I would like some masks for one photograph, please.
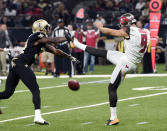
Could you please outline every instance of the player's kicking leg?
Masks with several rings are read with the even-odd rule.
[[[82,50],[87,52],[92,55],[99,57],[105,57],[106,59],[107,55],[107,50],[103,49],[93,48],[88,46],[81,43],[75,38],[74,39],[74,43],[73,41],[74,46]]]

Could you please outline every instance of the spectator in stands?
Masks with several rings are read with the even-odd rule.
[[[54,55],[53,54],[46,51],[45,50],[42,54],[42,62],[45,66],[46,70],[45,75],[48,75],[48,73],[52,73],[50,74],[54,75]]]
[[[53,13],[51,17],[52,17],[52,19],[50,23],[51,23],[53,29],[57,27],[57,25],[58,15],[55,13]]]
[[[6,25],[2,24],[4,25],[0,25],[0,48],[4,49],[5,48],[10,45],[11,45],[11,42],[10,42],[8,34]],[[6,53],[7,52],[4,51],[0,52],[0,62],[2,70],[2,72],[1,70],[2,76],[6,76]]]
[[[84,33],[84,34],[86,38],[86,45],[90,46],[91,47],[96,47],[97,37],[98,39],[99,34],[99,30],[96,31],[93,27],[93,21],[91,20],[87,20],[87,29]],[[86,74],[88,71],[88,63],[90,58],[90,72],[93,72],[94,71],[95,57],[95,56],[88,54],[90,53],[84,52],[84,61],[83,74]]]
[[[142,11],[142,16],[148,17],[149,15],[149,3],[148,1],[145,5],[143,10]]]
[[[163,15],[163,19],[161,19],[162,24],[163,24],[167,25],[167,12],[163,14],[161,15]]]
[[[115,4],[114,0],[105,0],[105,10],[114,11],[115,9]]]
[[[97,13],[102,11],[102,9],[98,3],[96,3],[95,9],[94,9]]]
[[[138,0],[140,1],[136,4],[135,9],[139,11],[139,12],[144,8],[145,4],[146,3],[142,0]]]
[[[55,65],[56,71],[54,76],[56,77],[60,77],[60,73],[62,72],[64,73],[68,72],[69,77],[72,77],[72,66],[71,61],[65,58],[63,58],[59,56],[55,55]],[[52,33],[52,37],[64,37],[64,32],[66,32],[64,31],[69,32],[68,28],[64,26],[64,22],[63,19],[58,19],[58,25],[54,30]],[[60,49],[68,54],[70,54],[70,48],[68,42],[64,42],[59,44],[55,47],[59,49]]]
[[[12,9],[16,10],[17,8],[17,2],[19,1],[13,0],[7,0],[6,2],[6,6],[11,8]]]
[[[105,41],[103,41],[107,39],[107,37],[103,35],[105,34],[100,33],[97,44],[97,47],[100,49],[105,49]],[[106,63],[106,59],[102,57],[98,57],[98,64],[103,65]]]
[[[39,8],[43,9],[47,6],[47,2],[46,4],[44,0],[40,0],[39,4],[38,2],[38,7],[41,7]]]
[[[4,24],[8,27],[14,27],[15,26],[14,19],[13,18],[9,18],[5,16],[3,16],[1,20],[1,24]]]
[[[5,9],[6,7],[5,3],[1,0],[0,1],[0,17],[4,16]]]
[[[104,18],[99,14],[98,15],[97,13],[95,22],[99,22],[100,21],[104,26],[106,23],[106,22]]]
[[[54,63],[54,54],[53,54],[49,52],[47,52],[47,50],[43,52],[42,55],[42,59],[41,60],[44,65],[45,65],[45,69],[46,69],[45,75],[48,75],[48,73],[52,73],[50,74],[54,75],[54,68],[55,70]],[[48,31],[48,35],[51,36],[51,32],[52,34],[51,29],[49,33]]]
[[[64,24],[67,25],[71,23],[69,23],[70,21],[70,15],[68,11],[65,7],[63,3],[60,3],[57,9],[57,13],[59,17],[60,18],[64,20]]]
[[[142,21],[137,21],[137,24],[136,22],[137,27],[142,29],[143,28],[143,24]]]
[[[8,7],[7,5],[7,9],[6,7],[4,15],[7,16],[16,16],[16,12],[17,13],[15,9],[10,6]]]
[[[95,6],[91,5],[88,7],[87,13],[89,17],[89,19],[95,19],[96,17],[96,10],[95,12],[94,7]]]
[[[84,52],[81,50],[77,48],[74,48],[72,53],[74,54],[72,55],[80,61],[80,63],[77,63],[75,67],[77,72],[77,74],[81,75],[82,73],[83,75],[83,64]],[[71,33],[72,35],[73,36],[78,39],[79,42],[83,43],[83,32],[81,28],[81,25],[76,25],[76,30]]]

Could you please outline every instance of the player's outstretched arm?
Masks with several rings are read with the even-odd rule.
[[[96,22],[95,25],[102,33],[114,36],[127,37],[128,37],[128,35],[123,29],[117,30],[103,27],[103,24],[100,22]]]
[[[40,43],[45,43],[43,44],[50,43],[55,43],[53,44],[61,43],[66,41],[68,40],[64,37],[57,37],[53,38],[49,37],[43,37],[43,38],[37,41],[35,45],[39,44]]]
[[[73,41],[74,46],[82,50],[87,52],[92,55],[100,57],[106,57],[107,55],[107,50],[103,49],[101,49],[90,47],[86,45],[81,43],[75,38],[74,39],[74,43]]]
[[[55,38],[48,37],[44,37],[41,39],[39,39],[36,43],[35,41],[35,45],[38,45],[40,43],[45,43],[43,44],[50,43],[54,43],[55,44],[62,43],[66,41],[70,42],[71,40],[72,42],[72,39],[69,33],[67,32],[64,33],[65,37],[53,37]]]
[[[49,44],[46,44],[45,47],[48,51],[49,49],[49,52],[53,53],[53,54],[61,56],[69,59],[74,62],[78,62],[76,63],[80,62],[74,57],[66,53],[59,49],[57,49],[53,46]]]

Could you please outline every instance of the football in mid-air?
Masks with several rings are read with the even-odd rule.
[[[78,81],[76,80],[69,80],[68,82],[68,86],[71,90],[76,91],[80,89],[80,85]]]

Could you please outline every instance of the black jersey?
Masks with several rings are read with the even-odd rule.
[[[44,36],[45,37],[47,36],[43,33],[41,32],[38,32],[31,34],[28,39],[27,42],[27,44],[23,52],[24,53],[22,53],[18,56],[16,57],[19,59],[23,61],[23,63],[28,65],[29,66],[33,65],[31,64],[34,63],[35,59],[35,55],[39,55],[40,51],[41,53],[41,47],[42,49],[45,45],[46,44],[41,44],[39,43],[38,45],[34,45],[36,41],[37,42],[40,38],[41,40]]]

